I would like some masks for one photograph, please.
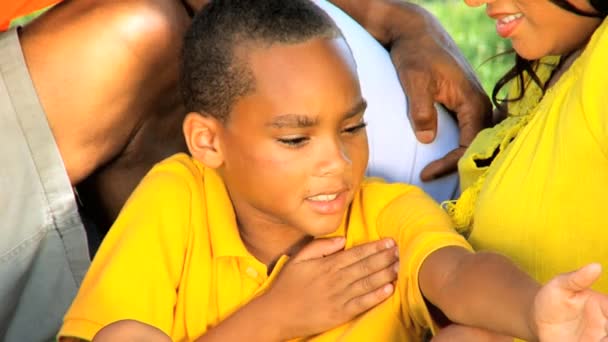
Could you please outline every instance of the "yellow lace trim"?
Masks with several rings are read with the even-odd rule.
[[[488,146],[481,146],[487,150],[485,155],[491,155],[497,148],[498,152],[495,156],[494,160],[502,153],[521,130],[532,118],[536,108],[543,96],[543,90],[528,78],[525,85],[525,94],[521,100],[509,103],[509,114],[507,118],[497,125],[481,132],[475,140],[480,140],[479,142],[486,142]],[[451,217],[458,232],[465,236],[470,234],[473,224],[474,213],[479,195],[491,167],[486,167],[469,187],[464,189],[459,199],[442,203],[443,207]],[[559,57],[552,56],[543,59],[537,68],[536,72],[539,78],[544,82],[548,79],[559,62]],[[510,91],[510,96],[515,97],[519,92],[518,82],[513,82]],[[473,153],[465,153],[464,158],[473,158]],[[476,144],[473,142],[472,147]]]

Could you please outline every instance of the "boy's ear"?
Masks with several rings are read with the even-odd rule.
[[[208,167],[213,168],[217,168],[223,164],[223,155],[220,146],[218,133],[221,123],[214,117],[194,112],[186,114],[183,124],[183,131],[189,151],[193,157]]]

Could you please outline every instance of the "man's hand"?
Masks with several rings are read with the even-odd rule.
[[[372,308],[390,296],[394,290],[393,281],[397,278],[398,263],[397,248],[392,240],[388,239],[360,245],[342,252],[345,240],[339,239],[319,239],[308,244],[284,266],[267,292],[258,299],[264,302],[266,315],[273,318],[274,325],[279,326],[281,340],[307,336],[328,330],[349,321],[358,315]]]
[[[557,276],[541,289],[536,296],[532,313],[533,320],[535,325],[530,328],[536,331],[540,341],[608,341],[608,296],[594,291],[589,288],[601,273],[601,266],[597,264],[590,264],[574,272]]]
[[[460,52],[454,42],[433,16],[419,6],[402,1],[380,0],[331,0],[366,28],[379,42],[388,47],[409,103],[409,115],[417,137],[420,142],[429,143],[433,141],[437,132],[437,113],[434,107],[436,101],[455,114],[460,130],[460,147],[450,152],[441,159],[431,163],[421,172],[421,179],[426,182],[456,170],[458,160],[479,131],[490,124],[492,105],[470,66]]]

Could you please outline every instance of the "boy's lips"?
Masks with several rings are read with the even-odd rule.
[[[497,19],[496,24],[496,30],[499,35],[504,38],[508,38],[519,24],[524,16],[520,13],[514,13],[516,14],[502,15],[493,15],[491,16]]]
[[[338,191],[326,192],[312,196],[306,198],[306,201],[314,211],[320,214],[325,215],[330,215],[339,213],[343,211],[346,205],[347,198],[348,193],[347,189],[343,189]]]

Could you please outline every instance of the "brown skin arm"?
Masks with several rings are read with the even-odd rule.
[[[259,300],[254,300],[236,312],[216,327],[194,341],[198,342],[227,341],[242,341],[245,335],[248,341],[281,341],[276,335],[275,326],[274,322],[268,319],[265,313],[266,306],[262,305],[258,305]],[[113,342],[117,341],[126,342],[170,342],[171,338],[155,327],[136,321],[125,320],[116,322],[105,327],[93,338],[92,342]],[[59,340],[61,342],[86,342],[86,340],[76,338],[64,337]]]
[[[150,341],[165,342],[171,342],[171,338],[157,328],[134,320],[122,320],[110,324],[99,331],[92,340],[94,342],[113,342],[118,340],[125,342],[146,342]],[[61,337],[58,342],[87,342],[87,340],[73,337]]]
[[[53,8],[22,30],[21,39],[30,72],[56,140],[72,184],[79,185],[78,189],[87,210],[103,233],[110,226],[132,191],[145,174],[155,163],[172,154],[186,150],[181,128],[184,111],[177,88],[179,54],[182,36],[191,20],[179,1],[171,0],[77,0],[67,0]]]
[[[248,341],[282,341],[278,336],[278,330],[273,328],[277,326],[266,313],[267,306],[259,299],[255,299],[237,311],[227,319],[204,335],[196,339],[195,342],[230,341],[242,341],[245,335]],[[92,340],[94,342],[113,342],[117,341],[126,342],[170,342],[171,338],[157,328],[141,322],[130,320],[123,320],[111,324],[101,329]],[[65,337],[61,337],[58,342],[87,342],[79,338]]]
[[[93,172],[121,154],[127,145],[150,118],[159,115],[164,116],[172,113],[167,109],[179,106],[175,90],[177,75],[177,63],[166,63],[177,60],[181,39],[177,39],[185,29],[189,20],[180,4],[175,1],[114,0],[110,1],[78,0],[68,0],[56,6],[22,30],[21,39],[24,52],[32,78],[59,148],[72,184],[78,184]]]
[[[508,336],[496,334],[489,331],[477,328],[455,324],[453,324],[441,329],[431,340],[431,342],[449,342],[456,341],[479,342],[512,342],[513,338]]]
[[[429,164],[421,173],[422,180],[430,180],[456,170],[457,162],[478,132],[491,123],[491,103],[476,77],[472,69],[453,41],[437,20],[428,12],[417,5],[397,0],[330,0],[348,13],[371,33],[380,42],[389,48],[392,58],[409,101],[409,114],[418,140],[426,144],[434,139],[437,128],[437,114],[433,104],[438,101],[455,114],[460,128],[460,147],[452,151],[442,158]]]
[[[440,309],[452,321],[461,324],[483,328],[529,340],[536,340],[538,335],[534,323],[533,303],[541,286],[516,267],[505,257],[492,253],[472,253],[460,247],[445,247],[431,254],[423,264],[420,273],[420,287],[425,297]]]

